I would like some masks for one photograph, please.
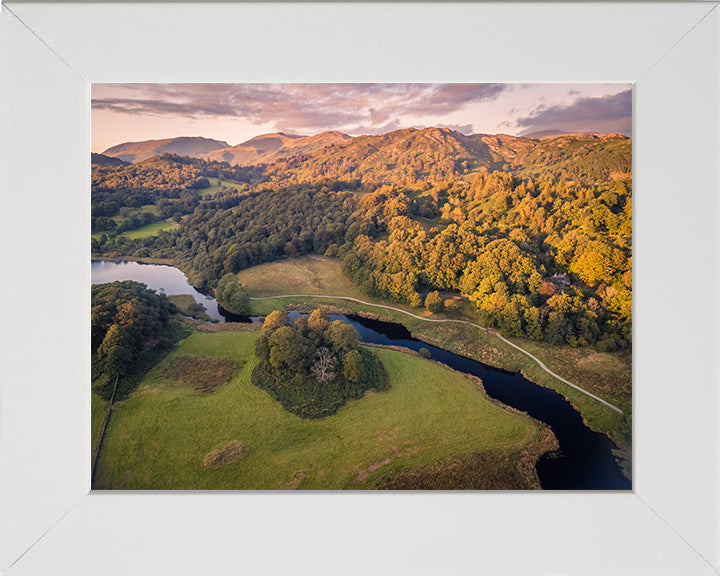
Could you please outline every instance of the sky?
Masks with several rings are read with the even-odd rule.
[[[118,143],[199,135],[236,145],[260,134],[275,132],[310,135],[329,130],[335,130],[354,136],[364,134],[380,134],[401,128],[435,126],[449,127],[466,134],[474,133],[524,135],[547,130],[574,132],[621,133],[631,137],[632,96],[630,84],[328,84],[92,84],[92,152],[101,152]]]

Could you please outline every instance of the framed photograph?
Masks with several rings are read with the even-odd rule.
[[[97,83],[92,85],[91,284],[93,490],[631,490],[632,482],[632,91],[629,83]]]
[[[0,62],[2,126],[0,133],[0,181],[3,191],[0,309],[2,313],[0,519],[0,571],[10,574],[92,574],[102,565],[107,573],[262,573],[437,575],[479,571],[502,574],[716,574],[720,568],[720,500],[717,362],[718,101],[720,15],[716,3],[604,4],[344,4],[192,4],[50,4],[11,2],[0,13]],[[152,88],[133,98],[97,88],[125,85],[264,85],[269,82],[309,87],[332,83],[421,86],[575,85],[580,100],[595,85],[622,87],[594,97],[632,96],[632,222],[630,290],[634,284],[632,346],[632,404],[611,406],[632,413],[632,491],[484,492],[287,492],[309,478],[285,473],[275,492],[231,491],[222,483],[219,491],[161,491],[184,486],[172,471],[131,483],[134,467],[105,474],[102,486],[93,483],[91,425],[101,422],[87,392],[94,375],[89,360],[96,334],[90,332],[91,258],[103,250],[87,239],[119,214],[99,214],[91,204],[91,102],[103,99],[115,106],[157,108],[168,104]],[[345,341],[339,336],[317,345],[307,369],[321,381],[339,362],[349,382],[357,379]],[[246,456],[247,446],[238,441],[196,449],[209,469]],[[146,226],[184,225],[187,216],[173,198],[153,208]],[[591,288],[594,280],[579,269],[547,271],[558,290],[572,290],[575,277]],[[168,361],[164,377],[181,381],[191,356]],[[241,182],[222,174],[216,183],[201,173],[193,185],[203,189]],[[530,116],[561,111],[551,100]],[[126,206],[120,225],[140,216]],[[358,471],[360,484],[378,468]],[[230,368],[212,365],[213,375]],[[462,126],[443,128],[462,135]]]

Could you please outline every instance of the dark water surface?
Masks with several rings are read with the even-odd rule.
[[[560,394],[528,381],[519,373],[511,373],[491,367],[414,339],[404,326],[355,316],[331,315],[332,320],[340,319],[355,326],[364,342],[405,347],[417,351],[421,348],[428,350],[433,360],[444,363],[452,368],[481,378],[488,395],[507,405],[527,413],[550,427],[559,441],[560,449],[556,452],[542,457],[536,465],[542,488],[554,490],[631,490],[631,482],[623,476],[611,451],[615,446],[609,438],[591,430],[583,423],[581,415]],[[250,321],[245,317],[233,317],[219,307],[213,298],[203,295],[189,285],[185,276],[180,270],[170,266],[140,264],[135,262],[92,262],[92,283],[100,283],[121,280],[136,280],[159,292],[169,294],[190,294],[205,307],[209,316],[220,321]],[[290,317],[297,317],[299,313],[293,312]]]
[[[423,347],[429,351],[432,359],[443,363],[456,370],[480,377],[489,396],[526,413],[548,425],[557,437],[560,447],[559,452],[542,456],[536,466],[543,489],[573,490],[631,490],[631,483],[622,473],[611,451],[616,446],[607,436],[593,431],[584,424],[581,416],[566,399],[556,392],[528,381],[519,373],[510,373],[436,347],[413,338],[404,326],[350,315],[349,317],[333,315],[332,319],[342,319],[354,325],[358,330],[363,341],[373,343],[406,347],[416,351]]]

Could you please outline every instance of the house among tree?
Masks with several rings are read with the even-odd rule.
[[[563,286],[569,286],[571,283],[569,275],[565,274],[556,274],[550,278],[550,281],[556,284]]]

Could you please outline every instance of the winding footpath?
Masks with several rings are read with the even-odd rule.
[[[560,381],[590,397],[622,415],[624,413],[621,409],[586,390],[572,383],[553,372],[538,358],[522,348],[503,337],[499,332],[491,330],[471,322],[467,321],[451,319],[433,319],[421,317],[401,309],[386,305],[376,304],[359,300],[351,297],[329,295],[307,294],[290,294],[265,297],[250,297],[250,300],[269,300],[283,298],[314,298],[339,299],[351,301],[365,305],[392,310],[409,316],[422,321],[440,323],[456,323],[468,325],[476,328],[484,332],[495,336],[507,344],[534,360],[544,371]]]

